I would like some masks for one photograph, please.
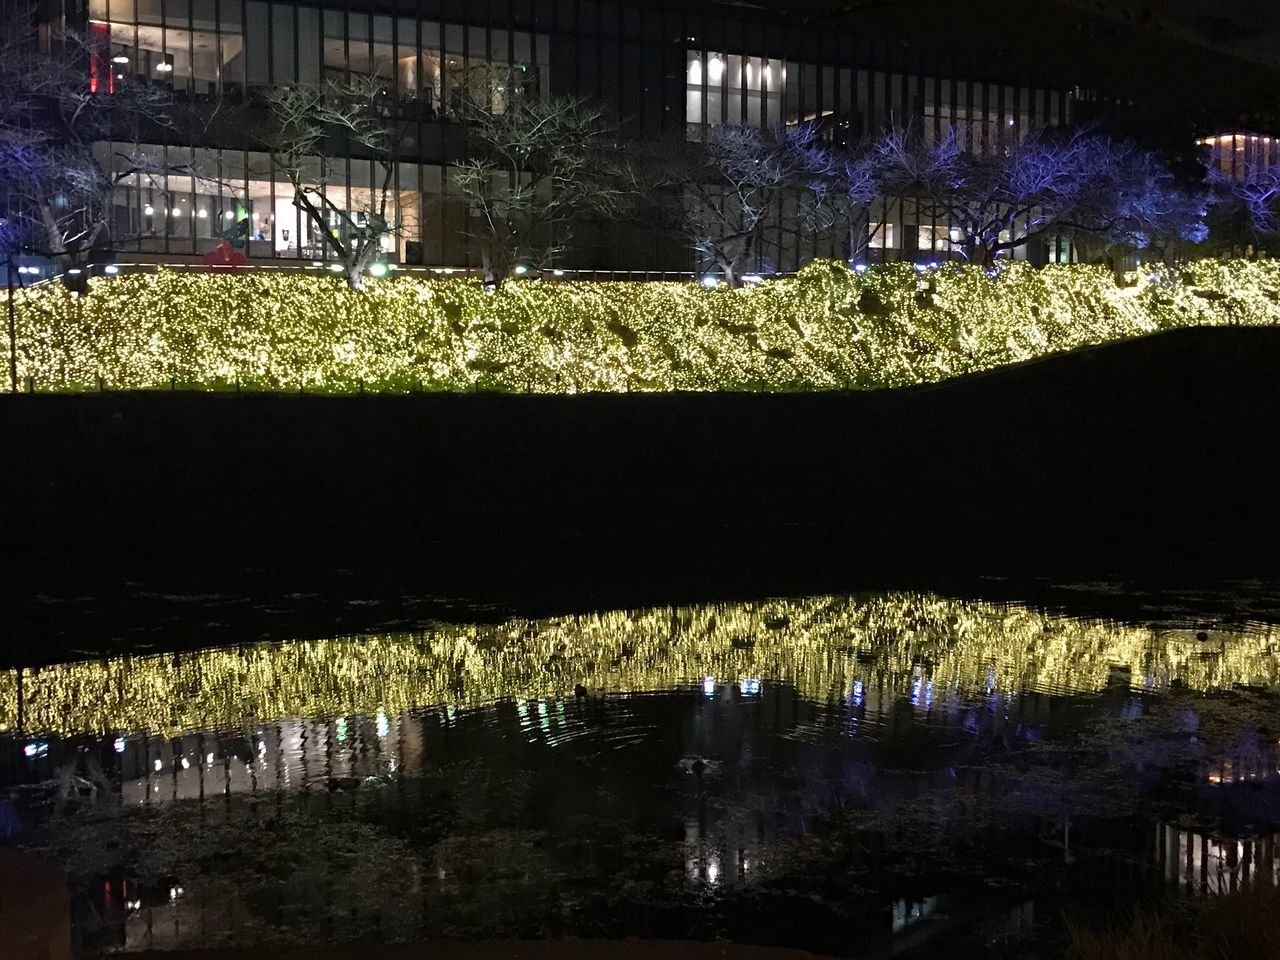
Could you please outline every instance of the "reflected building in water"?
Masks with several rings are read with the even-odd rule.
[[[794,868],[794,844],[815,838],[852,811],[892,811],[936,790],[957,790],[961,796],[988,796],[1002,789],[1001,781],[974,768],[948,770],[959,754],[947,741],[958,734],[999,743],[1006,725],[1028,726],[1022,699],[919,705],[877,687],[860,703],[816,704],[789,687],[748,678],[708,683],[705,679],[676,692],[643,696],[576,697],[498,703],[461,712],[444,707],[315,721],[290,719],[244,731],[204,731],[172,739],[135,735],[113,741],[97,778],[114,788],[125,809],[164,813],[197,830],[216,824],[237,831],[295,815],[396,825],[398,831],[430,814],[440,788],[489,827],[427,849],[383,892],[396,906],[356,904],[335,878],[290,879],[264,901],[214,877],[178,873],[144,885],[134,874],[105,877],[95,906],[111,926],[110,942],[123,949],[169,949],[202,942],[220,927],[257,927],[307,913],[323,919],[359,909],[363,923],[419,933],[427,931],[478,886],[508,884],[512,861],[528,867],[529,847],[508,832],[508,806],[518,809],[521,826],[546,836],[528,882],[553,888],[564,871],[591,878],[634,869],[617,840],[631,830],[656,839],[650,853],[662,873],[683,875],[687,888],[728,896]],[[870,945],[928,939],[943,917],[974,908],[963,898],[905,896],[888,890],[867,894],[874,903],[855,931]],[[865,825],[839,827],[861,852],[851,866],[873,871],[888,829],[871,817]],[[1016,898],[983,918],[994,935],[1013,936],[1030,928],[1034,907]],[[40,761],[84,764],[80,737]],[[1043,715],[1042,694],[1024,701],[1031,715]],[[991,717],[979,727],[965,720],[971,713]],[[487,772],[476,784],[472,764]]]
[[[76,808],[86,823],[71,856],[124,835],[163,840],[164,870],[127,848],[102,876],[80,867],[104,944],[130,949],[180,947],[266,931],[327,931],[395,940],[462,930],[471,935],[508,935],[545,916],[605,926],[622,922],[614,888],[644,892],[627,906],[640,920],[781,885],[809,890],[835,927],[885,947],[921,942],[961,916],[990,937],[1018,937],[1036,922],[1039,873],[1018,873],[996,894],[970,883],[892,876],[884,866],[909,854],[925,859],[965,851],[939,878],[1009,869],[1000,857],[1072,868],[1090,840],[1088,821],[1107,818],[1107,785],[1130,773],[1121,742],[1115,772],[1078,783],[1072,757],[1050,750],[1028,771],[1009,758],[1036,758],[1040,742],[1073,741],[1085,721],[1106,727],[1141,716],[1154,695],[1187,687],[1211,693],[1236,682],[1274,682],[1276,634],[1263,626],[1198,640],[1195,633],[1074,620],[1021,608],[903,594],[654,609],[475,626],[441,626],[419,633],[252,646],[61,665],[0,675],[0,780],[44,797],[54,814]],[[1275,870],[1271,841],[1230,840],[1162,826],[1154,860],[1147,822],[1122,824],[1099,845],[1128,851],[1126,882],[1193,877],[1202,888],[1224,889]],[[1274,769],[1275,756],[1260,750],[1206,761],[1198,788],[1209,792],[1250,770]],[[257,845],[276,844],[269,869],[254,865]],[[564,905],[595,904],[586,922]],[[813,879],[840,877],[836,895]],[[1150,757],[1139,749],[1130,765],[1138,772]],[[830,947],[815,928],[813,949]]]
[[[1155,856],[1168,883],[1193,894],[1208,895],[1228,895],[1260,887],[1280,885],[1280,863],[1277,859],[1277,844],[1280,834],[1233,836],[1206,830],[1190,829],[1173,824],[1161,824],[1157,832]]]

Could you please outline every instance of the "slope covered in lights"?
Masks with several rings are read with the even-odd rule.
[[[1280,635],[1266,626],[1198,641],[1192,631],[1137,627],[1044,614],[1031,609],[906,593],[659,608],[508,622],[490,626],[442,626],[428,631],[207,650],[193,654],[125,657],[0,673],[0,728],[65,735],[112,731],[174,735],[215,726],[253,724],[289,717],[344,716],[435,705],[474,707],[500,700],[571,696],[579,683],[595,692],[660,690],[713,678],[722,683],[762,678],[792,683],[803,696],[821,703],[843,699],[859,689],[941,702],[946,695],[1034,689],[1087,694],[1119,680],[1141,687],[1163,687],[1175,681],[1197,690],[1280,682]]]
[[[364,294],[353,293],[336,277],[293,275],[194,275],[169,272],[99,279],[84,299],[51,285],[19,293],[17,304],[18,375],[39,390],[134,389],[180,387],[282,390],[406,390],[539,392],[869,389],[931,382],[1076,348],[1192,325],[1280,325],[1280,263],[1204,261],[1137,276],[1129,287],[1118,287],[1108,269],[1090,266],[1031,267],[1014,263],[992,272],[946,264],[922,271],[901,263],[854,273],[836,262],[811,263],[797,276],[742,290],[705,290],[696,284],[515,281],[488,297],[474,280],[398,279],[374,282]]]

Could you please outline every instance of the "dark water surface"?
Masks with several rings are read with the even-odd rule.
[[[1277,875],[1275,836],[1280,827],[1280,633],[1242,599],[1237,617],[1197,618],[1194,599],[1142,624],[1079,619],[1020,606],[894,592],[639,610],[90,660],[0,673],[0,843],[24,845],[61,864],[72,880],[77,941],[84,953],[286,940],[656,936],[780,944],[859,958],[980,948],[1011,957],[1061,953],[1065,917],[1097,918],[1134,903],[1229,892]]]

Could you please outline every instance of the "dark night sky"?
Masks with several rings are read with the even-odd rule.
[[[1181,40],[1274,69],[1280,69],[1280,4],[1270,0],[1104,0],[1060,0],[1064,5],[1103,16],[1118,23],[1131,25],[1146,36]]]
[[[838,22],[853,30],[962,52],[963,58],[1013,75],[1026,68],[1047,73],[1060,82],[1119,93],[1140,100],[1208,110],[1224,123],[1236,116],[1275,126],[1275,119],[1261,120],[1260,115],[1280,115],[1280,0],[909,0],[758,0],[734,5],[785,8],[793,15],[819,22]]]

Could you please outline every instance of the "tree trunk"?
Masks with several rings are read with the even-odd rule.
[[[80,295],[87,294],[89,287],[89,276],[84,270],[84,265],[87,259],[84,251],[65,251],[56,255],[52,258],[56,265],[56,272],[62,275],[62,282],[65,288]],[[81,273],[75,274],[70,272],[74,269],[79,269]]]
[[[848,256],[847,260],[848,264],[865,263],[867,255],[869,239],[867,221],[863,218],[856,218],[850,225],[848,233]]]
[[[966,237],[962,249],[966,262],[972,265],[982,266],[985,255],[985,245],[981,244],[971,237]]]
[[[358,260],[354,262],[347,262],[345,265],[345,278],[348,285],[353,291],[362,292],[365,288],[363,269]]]
[[[719,265],[725,282],[730,288],[735,289],[741,286],[741,280],[738,274],[735,262],[725,258],[720,258]]]
[[[356,291],[363,291],[365,287],[365,272],[378,251],[377,239],[363,242],[354,250],[352,259],[348,260],[346,264],[346,277],[349,287]]]
[[[486,245],[481,251],[482,284],[486,290],[496,291],[504,278],[500,278],[495,267],[491,250]]]
[[[1127,272],[1125,262],[1125,254],[1121,252],[1112,253],[1110,257],[1114,281],[1117,287],[1123,287],[1127,285]]]
[[[743,286],[742,276],[747,272],[752,257],[754,235],[748,234],[735,256],[722,258],[721,268],[728,286],[733,289],[737,289]]]

